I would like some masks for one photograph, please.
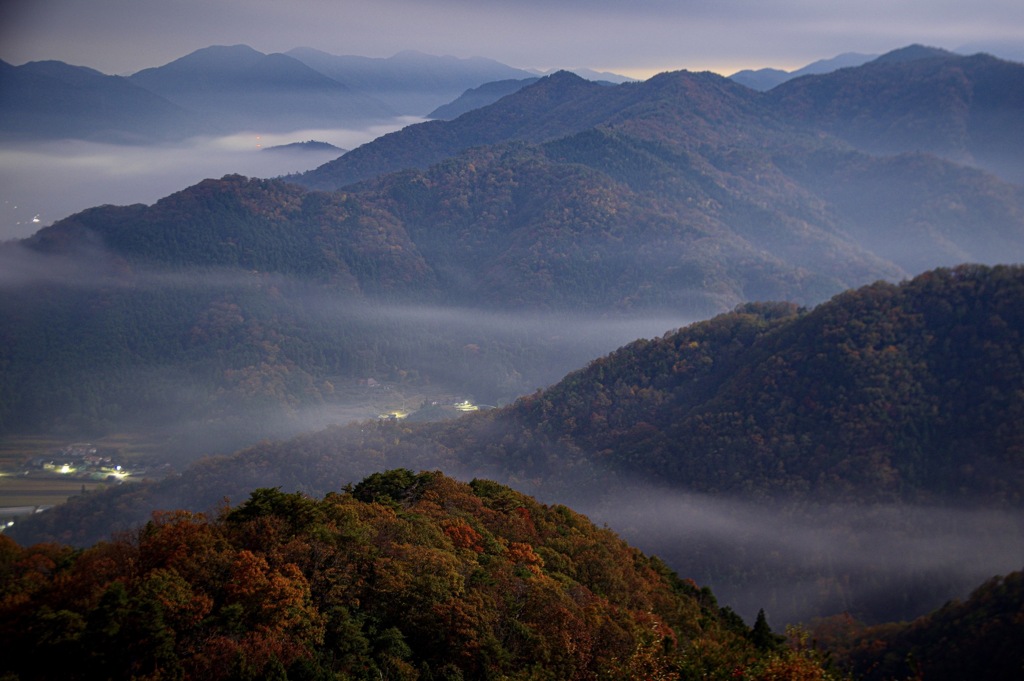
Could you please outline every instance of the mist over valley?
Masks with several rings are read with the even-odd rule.
[[[0,158],[5,243],[0,243],[0,430],[5,470],[29,481],[60,476],[51,451],[88,442],[153,466],[145,481],[105,479],[47,511],[20,516],[3,533],[23,545],[53,541],[80,547],[166,526],[230,535],[238,522],[281,524],[315,545],[299,519],[341,513],[332,504],[376,503],[403,522],[452,497],[463,510],[494,501],[512,538],[483,540],[483,520],[441,520],[430,550],[462,551],[460,559],[517,555],[516,577],[584,574],[595,549],[564,558],[561,544],[530,557],[524,543],[541,541],[517,507],[568,518],[570,505],[676,571],[673,596],[698,599],[706,620],[752,642],[760,609],[777,629],[845,613],[867,626],[949,612],[937,608],[1022,565],[1024,450],[1024,137],[1024,64],[913,46],[843,68],[789,79],[763,92],[714,74],[679,71],[613,86],[561,72],[507,86],[518,74],[493,62],[417,57],[359,61],[304,49],[270,56],[237,46],[205,50],[123,82],[40,64],[17,76],[81,78],[135,98],[139,87],[227,126],[211,136],[124,143],[92,131],[78,139],[5,140]],[[449,120],[422,120],[434,107],[482,85],[485,72],[505,85]],[[266,133],[244,132],[284,89],[293,94]],[[588,586],[595,598],[628,589],[603,576]],[[208,514],[153,521],[152,512],[173,509]],[[352,126],[293,128],[320,116]],[[315,139],[337,149],[285,146]],[[302,555],[295,546],[266,555]]]

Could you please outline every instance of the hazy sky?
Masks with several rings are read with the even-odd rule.
[[[243,43],[268,53],[305,45],[332,53],[384,57],[405,49],[461,57],[486,56],[513,66],[538,69],[588,67],[642,77],[667,69],[713,70],[726,75],[740,69],[769,66],[791,69],[844,52],[880,53],[916,42],[951,49],[975,43],[1024,43],[1024,3],[1019,0],[743,0],[0,0],[0,58],[14,64],[41,59],[56,59],[121,75],[165,63],[205,46]]]

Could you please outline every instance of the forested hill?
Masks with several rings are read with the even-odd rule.
[[[700,589],[564,506],[545,506],[506,487],[482,480],[464,484],[438,474],[396,470],[373,475],[344,491],[319,500],[269,489],[256,490],[246,503],[209,518],[182,511],[157,514],[141,531],[77,552],[48,545],[22,548],[0,535],[0,673],[23,679],[166,678],[539,679],[630,678],[824,678],[824,671],[811,658],[784,650],[763,621],[752,631],[732,612],[719,609],[710,590]]]
[[[1024,393],[1024,268],[963,266],[926,273],[902,284],[879,283],[843,294],[806,313],[781,304],[754,304],[659,339],[639,341],[595,362],[543,393],[524,398],[497,418],[549,441],[563,443],[618,472],[696,490],[783,497],[814,495],[854,500],[959,501],[1021,505],[1024,486]],[[512,470],[527,454],[501,458]]]

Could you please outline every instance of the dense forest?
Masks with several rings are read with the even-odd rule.
[[[21,547],[0,535],[0,670],[17,679],[339,679],[595,679],[599,678],[828,679],[812,651],[795,652],[784,646],[762,618],[750,629],[731,611],[719,608],[712,593],[676,576],[661,561],[646,556],[564,506],[546,506],[486,479],[463,484],[439,474],[399,469],[377,474],[320,500],[275,489],[258,489],[239,507],[224,507],[213,517],[183,511],[158,513],[141,529],[78,552],[52,545]]]

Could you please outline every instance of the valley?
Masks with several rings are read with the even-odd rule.
[[[828,657],[798,643],[800,631],[818,630],[842,664],[899,679],[911,674],[878,650],[930,650],[943,624],[954,620],[966,650],[991,650],[1013,635],[1024,522],[1024,137],[1024,64],[912,45],[840,69],[792,77],[763,92],[709,72],[668,71],[641,82],[599,83],[562,71],[496,90],[480,107],[394,129],[308,170],[271,177],[233,173],[189,183],[146,204],[95,205],[0,246],[0,442],[8,475],[0,479],[0,502],[20,513],[0,538],[0,569],[10,573],[9,622],[31,622],[37,597],[46,644],[19,664],[59,669],[44,651],[82,649],[110,618],[130,632],[151,608],[166,615],[166,648],[127,643],[145,663],[226,675],[230,655],[285,676],[363,669],[404,678],[463,678],[541,659],[553,678],[660,676],[741,670],[760,680],[775,663],[818,674]],[[237,47],[205,50],[133,78],[173,103],[242,126],[263,104],[290,93],[280,121],[356,106],[408,115],[428,101],[422,92],[391,93],[382,73],[352,90],[339,87],[345,69],[384,67],[303,50],[272,56]],[[985,608],[999,614],[987,639],[968,619]],[[80,578],[91,594],[76,602],[61,585]],[[146,568],[128,575],[111,556],[131,556]],[[766,614],[777,630],[794,624],[789,647],[767,627]],[[92,665],[130,664],[105,651]],[[620,652],[606,659],[597,640]]]

